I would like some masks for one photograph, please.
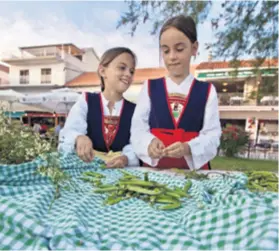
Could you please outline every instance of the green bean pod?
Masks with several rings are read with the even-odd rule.
[[[257,190],[261,191],[265,191],[265,188],[261,186],[254,182],[252,182],[251,185]]]
[[[111,196],[107,198],[104,202],[105,205],[112,205],[117,203],[121,201],[127,199],[122,197],[117,197]]]
[[[127,181],[135,178],[131,176],[125,176],[121,177],[118,181]]]
[[[87,176],[82,176],[84,177],[80,177],[80,179],[85,181],[92,182],[96,182],[94,181],[99,180],[99,178]]]
[[[132,177],[136,179],[139,178],[138,176],[134,175],[129,172],[124,170],[120,170],[120,171],[124,176],[128,177]]]
[[[179,202],[179,199],[174,197],[163,194],[158,195],[154,196],[156,201],[156,199],[159,199],[174,200],[174,201]]]
[[[269,172],[264,172],[260,171],[262,172],[253,173],[250,175],[249,176],[250,178],[255,179],[261,179],[272,178],[270,179],[274,178],[274,177],[273,173]]]
[[[171,210],[176,209],[181,207],[181,203],[179,202],[175,202],[177,203],[166,204],[168,205],[160,206],[157,208],[160,210]]]
[[[160,189],[156,188],[151,190],[149,189],[144,188],[137,186],[131,185],[127,185],[127,190],[132,191],[139,193],[151,195],[157,195],[162,193],[162,191]]]
[[[164,194],[175,198],[180,199],[182,196],[174,191],[170,192],[170,191],[166,192]]]
[[[265,180],[265,181],[270,182],[278,182],[278,178],[276,177],[271,177],[266,179]]]
[[[169,204],[173,204],[178,202],[174,200],[164,199],[156,199],[155,203],[156,201],[156,203]]]
[[[175,188],[173,191],[177,194],[181,196],[179,197],[190,197],[190,195],[182,189],[178,188]]]
[[[120,196],[124,195],[125,191],[123,190],[118,190],[117,193],[118,196],[122,195]]]
[[[184,190],[187,194],[192,185],[192,181],[190,180],[188,180],[184,187]]]
[[[83,172],[83,175],[88,176],[99,178],[104,178],[105,176],[105,175],[98,173],[90,171],[86,171],[88,172]]]
[[[275,192],[278,191],[278,184],[274,183],[267,183],[267,188],[270,190]]]
[[[98,187],[98,188],[102,189],[105,188],[109,188],[115,185],[109,184],[103,184]]]
[[[148,187],[152,187],[156,186],[154,182],[146,181],[142,180],[132,179],[133,180],[121,181],[118,183],[121,185],[132,185],[141,186]]]
[[[162,189],[166,192],[173,192],[174,190],[166,186]]]
[[[120,170],[121,173],[125,175],[133,175],[129,172],[124,170]]]
[[[93,191],[96,193],[102,193],[111,192],[119,190],[119,187],[115,186],[111,186],[111,187],[102,188],[98,188]]]
[[[163,195],[159,195],[157,196],[156,197],[155,202],[158,203],[166,203],[168,204],[179,203],[181,202],[177,199],[169,196]]]

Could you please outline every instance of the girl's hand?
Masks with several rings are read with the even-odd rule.
[[[176,158],[180,158],[185,156],[186,155],[191,155],[191,151],[189,146],[188,143],[184,142],[186,143],[178,142],[176,142],[165,148],[163,152],[164,156],[165,157]]]
[[[93,146],[92,142],[89,137],[84,135],[81,135],[76,138],[76,151],[78,156],[85,162],[90,162],[92,161],[94,157],[94,153]]]
[[[128,160],[127,156],[123,155],[116,157],[111,160],[107,163],[107,167],[110,168],[123,168],[127,166],[128,164]]]
[[[148,153],[149,157],[153,159],[157,159],[163,157],[163,151],[165,148],[165,147],[162,141],[161,142],[158,138],[154,138],[151,142],[148,147]]]

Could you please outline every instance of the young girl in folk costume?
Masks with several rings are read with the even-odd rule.
[[[136,153],[143,162],[145,166],[149,166],[165,168],[173,168],[208,169],[210,160],[215,157],[219,143],[221,132],[218,110],[218,103],[216,91],[213,85],[209,83],[199,81],[189,73],[191,56],[196,56],[198,48],[197,36],[195,23],[192,18],[179,15],[168,20],[163,26],[160,32],[160,50],[166,67],[168,71],[168,76],[162,78],[149,80],[145,82],[141,93],[139,97],[132,121],[131,134],[131,142]]]
[[[84,93],[72,108],[68,116],[64,127],[60,133],[60,143],[57,150],[70,152],[76,150],[78,156],[83,160],[87,162],[92,161],[94,157],[94,150],[101,152],[107,152],[111,151],[115,152],[122,151],[122,155],[114,158],[106,164],[110,167],[138,166],[138,160],[129,143],[130,139],[130,129],[132,116],[136,105],[128,101],[123,98],[123,93],[128,89],[132,82],[136,63],[136,56],[130,49],[119,47],[106,51],[101,59],[98,71],[101,81],[101,93]]]

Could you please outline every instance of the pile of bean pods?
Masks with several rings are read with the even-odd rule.
[[[247,188],[251,191],[254,192],[264,192],[269,191],[274,192],[278,192],[278,178],[276,174],[271,172],[265,171],[253,171],[249,172],[245,172],[248,178]]]
[[[246,186],[251,192],[268,192],[266,191],[274,192],[278,192],[278,177],[275,173],[267,171],[245,171],[244,169],[240,168],[237,170],[240,171],[244,173],[248,178],[248,182]],[[181,174],[186,178],[184,179],[190,179],[201,180],[208,179],[208,175],[214,173],[211,171],[206,174],[198,173],[195,171],[188,171],[177,169],[171,169],[175,172]],[[219,173],[224,177],[228,175],[229,174],[224,173]]]
[[[152,206],[156,204],[158,210],[167,210],[176,209],[181,207],[181,199],[187,197],[185,198],[190,198],[188,192],[192,184],[191,181],[187,181],[184,188],[174,187],[176,188],[172,189],[163,184],[154,181],[150,181],[148,177],[148,173],[144,173],[144,178],[143,180],[139,177],[132,174],[124,170],[120,170],[123,175],[116,183],[112,184],[102,184],[101,179],[106,177],[104,175],[99,173],[88,171],[83,173],[82,179],[91,183],[95,187],[94,192],[97,193],[104,193],[108,195],[104,202],[104,205],[112,205],[124,200],[132,198],[137,198],[142,200],[148,203]],[[157,205],[158,204],[164,204],[162,205]]]

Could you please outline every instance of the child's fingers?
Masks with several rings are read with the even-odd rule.
[[[176,142],[170,145],[166,148],[164,148],[168,151],[171,151],[177,149],[179,147],[180,147],[181,142]]]
[[[158,148],[159,147],[155,145],[151,147],[151,151],[153,158],[160,158],[162,156],[163,152],[162,150]]]
[[[76,146],[76,150],[77,154],[79,157],[80,158],[84,161],[86,161],[85,152],[85,144],[83,144],[79,142],[78,142]]]
[[[91,162],[92,161],[94,157],[94,153],[92,148],[88,146],[87,145],[85,152],[86,150],[85,155],[87,162]]]
[[[118,159],[114,160],[114,161],[107,164],[107,167],[110,168],[120,168],[124,167],[123,163],[124,162],[120,160],[122,159]]]
[[[175,149],[167,151],[166,156],[169,157],[173,158],[177,158],[181,157],[181,151],[178,147],[177,149]]]
[[[183,157],[184,155],[184,148],[182,143],[178,142],[176,143],[175,143],[171,145],[167,148],[165,149],[164,153],[167,157],[178,158]]]

